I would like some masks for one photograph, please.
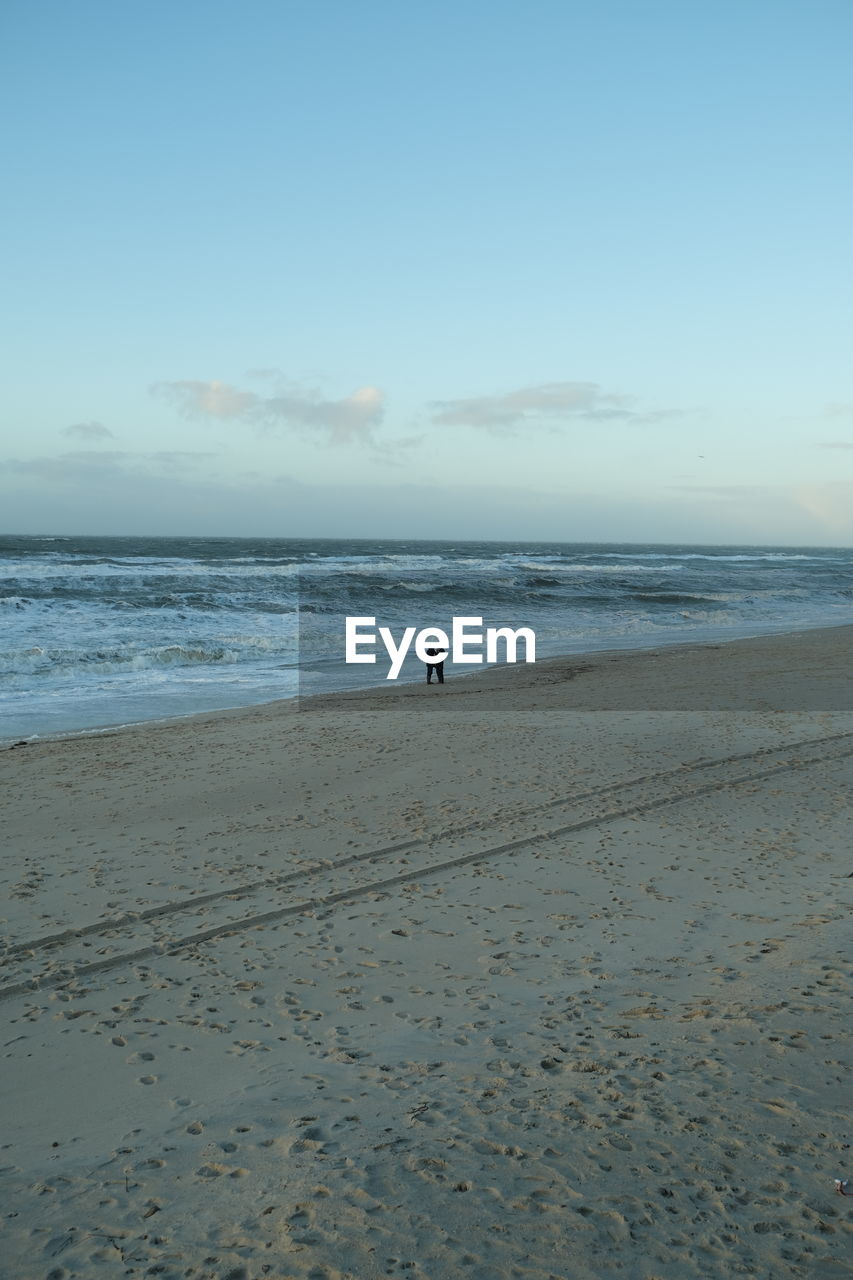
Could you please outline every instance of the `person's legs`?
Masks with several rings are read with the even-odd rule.
[[[430,685],[432,674],[434,669],[433,664],[426,664],[426,682]],[[439,676],[439,680],[441,680],[441,676]]]
[[[437,664],[435,668],[439,683],[444,683],[444,671],[443,673],[444,663],[442,662]]]

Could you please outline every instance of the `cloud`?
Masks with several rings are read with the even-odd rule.
[[[765,493],[767,489],[757,486],[674,484],[669,484],[664,486],[667,491],[692,495],[696,495],[713,500],[718,500],[734,502],[739,500],[749,493]]]
[[[197,451],[186,451],[173,450],[169,451],[158,451],[142,455],[129,455],[140,459],[144,464],[162,472],[183,472],[217,456],[215,452]]]
[[[98,478],[108,478],[123,470],[122,460],[128,457],[126,453],[114,451],[104,452],[74,451],[55,457],[40,457],[28,459],[7,459],[4,465],[5,470],[12,473],[60,483],[74,483],[80,479],[94,480]]]
[[[374,447],[374,458],[379,462],[386,465],[397,467],[402,466],[423,443],[426,439],[426,435],[422,434],[402,437],[386,442],[376,443]]]
[[[71,437],[77,437],[88,440],[107,439],[115,438],[113,432],[102,424],[96,421],[87,421],[73,424],[61,430],[61,434]]]
[[[497,485],[302,483],[287,475],[238,473],[219,478],[201,464],[210,455],[177,452],[142,454],[90,450],[55,457],[0,462],[0,490],[5,526],[20,533],[182,534],[205,536],[460,538],[469,539],[789,544],[800,545],[847,541],[853,534],[853,484],[833,484],[795,493],[786,487],[737,486],[651,493],[540,491]]]
[[[500,395],[431,402],[432,421],[440,425],[461,425],[484,429],[496,433],[509,433],[525,427],[537,427],[569,418],[591,421],[620,420],[624,421],[647,422],[659,419],[663,413],[643,414],[634,409],[635,397],[605,393],[598,384],[587,382],[555,382],[524,388]]]
[[[187,473],[201,462],[217,456],[211,453],[179,451],[162,451],[148,454],[132,453],[124,451],[93,451],[80,450],[65,453],[57,457],[42,457],[27,459],[7,459],[3,465],[7,472],[65,485],[112,483],[117,480],[133,479],[143,475],[162,478]]]
[[[362,387],[343,399],[329,400],[318,391],[283,384],[272,395],[262,396],[216,381],[206,382],[185,380],[154,384],[151,392],[171,400],[185,416],[244,421],[260,425],[304,428],[324,435],[330,444],[373,443],[373,429],[380,424],[384,415],[384,394],[380,389],[370,386]]]
[[[842,480],[823,484],[798,486],[753,484],[706,486],[686,484],[666,486],[666,491],[677,501],[682,500],[692,519],[713,516],[715,511],[732,513],[724,517],[738,522],[720,540],[733,544],[742,542],[812,545],[825,543],[827,537],[853,537],[853,481]]]
[[[830,441],[826,442],[819,442],[816,447],[826,449],[833,449],[848,450],[853,449],[853,441]]]
[[[400,484],[338,485],[300,483],[287,475],[263,477],[254,482],[123,473],[110,480],[57,486],[32,481],[32,486],[14,485],[4,497],[4,521],[19,532],[101,533],[341,538],[436,538],[620,542],[764,543],[815,544],[825,533],[826,507],[822,504],[819,520],[785,494],[745,495],[742,502],[733,506],[705,502],[697,495],[669,500],[633,497],[629,494],[532,492],[507,486]],[[838,515],[845,497],[850,510],[850,494],[839,495]]]
[[[803,486],[797,490],[795,496],[800,506],[826,530],[849,538],[853,533],[853,481],[836,481],[821,485]]]
[[[270,397],[260,402],[256,415],[267,422],[309,427],[326,432],[332,444],[346,443],[355,440],[371,442],[373,428],[380,423],[384,414],[384,395],[377,387],[363,387],[340,401],[325,400],[316,392],[297,394],[290,392]]]
[[[242,391],[219,381],[182,380],[155,384],[152,388],[153,393],[171,400],[184,416],[193,417],[197,416],[229,419],[241,417],[251,412],[259,398],[252,392]]]

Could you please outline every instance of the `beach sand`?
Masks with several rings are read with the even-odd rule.
[[[0,979],[3,1018],[0,1273],[16,1280],[156,1275],[197,1280],[373,1280],[732,1277],[851,1277],[851,1208],[834,1183],[852,1173],[849,1058],[850,793],[853,780],[853,627],[719,645],[566,659],[492,670],[437,686],[398,686],[17,747],[0,753],[4,967]]]

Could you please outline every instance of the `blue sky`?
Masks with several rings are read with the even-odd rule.
[[[671,0],[457,0],[418,5],[380,0],[107,3],[10,0],[0,18],[4,195],[0,529],[23,532],[606,539],[847,543],[853,542],[853,438],[851,178],[853,6],[846,0],[719,0],[713,5]]]

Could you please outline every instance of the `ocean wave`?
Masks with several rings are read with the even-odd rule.
[[[669,551],[613,552],[599,552],[601,558],[640,559],[666,559],[725,561],[810,560],[817,562],[842,562],[841,558],[810,554],[804,551],[757,551],[731,552],[722,550],[718,552],[692,551],[685,549],[674,548]]]
[[[158,560],[139,558],[125,560],[103,559],[80,559],[58,554],[53,557],[42,557],[37,560],[4,557],[2,561],[3,576],[12,580],[37,582],[60,578],[67,582],[86,580],[115,582],[120,579],[137,583],[164,577],[208,579],[212,583],[222,583],[244,578],[253,579],[261,577],[295,579],[303,568],[302,561],[296,559],[285,562],[259,562],[236,565],[226,561]]]
[[[303,571],[306,575],[317,576],[338,572],[378,574],[392,572],[398,572],[402,569],[430,569],[440,567],[449,563],[460,563],[457,557],[438,554],[413,555],[409,554],[391,555],[386,554],[380,555],[361,554],[357,555],[335,554],[303,566]]]
[[[87,676],[148,671],[175,668],[232,666],[252,660],[275,658],[292,658],[295,641],[292,637],[258,637],[241,638],[217,644],[165,644],[144,649],[137,646],[115,646],[82,650],[35,646],[0,652],[0,682],[5,683],[16,677],[48,678],[61,680],[73,675]]]
[[[557,571],[563,573],[598,573],[602,574],[639,573],[646,572],[651,573],[672,572],[681,571],[684,567],[681,563],[649,565],[636,564],[622,565],[601,564],[596,562],[590,563],[550,561],[547,565],[541,563],[531,562],[522,563],[519,567],[526,570],[533,571],[545,569],[550,572]]]
[[[640,601],[668,605],[713,603],[726,604],[742,601],[744,597],[732,595],[730,600],[722,595],[710,593],[704,594],[673,592],[631,592],[631,598]]]
[[[799,553],[732,554],[717,554],[684,552],[679,555],[679,559],[690,561],[701,560],[715,562],[767,562],[804,561],[825,562],[825,557],[817,557]]]

